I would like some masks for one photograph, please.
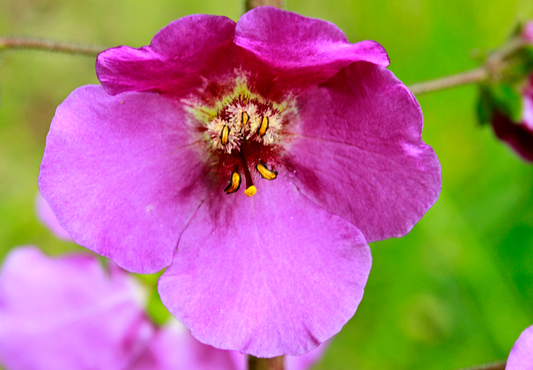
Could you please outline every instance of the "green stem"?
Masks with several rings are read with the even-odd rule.
[[[249,355],[248,356],[248,370],[284,370],[285,366],[284,365],[284,356],[280,356],[272,358],[259,358]]]
[[[76,43],[60,42],[50,40],[26,37],[0,37],[0,51],[4,50],[19,49],[27,49],[49,51],[66,53],[71,54],[75,54],[95,57],[102,51],[106,49],[102,47],[85,45]]]
[[[487,78],[488,74],[485,68],[481,67],[473,70],[440,78],[415,84],[408,86],[412,93],[416,95],[442,90],[453,87],[467,84],[481,82]]]
[[[488,57],[484,65],[478,68],[465,72],[410,85],[409,88],[413,94],[418,95],[430,92],[442,90],[457,86],[474,83],[478,83],[490,79],[497,79],[499,71],[506,65],[506,59],[519,50],[525,47],[528,43],[520,37],[516,37],[510,41]]]

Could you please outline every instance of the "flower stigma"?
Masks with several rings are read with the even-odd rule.
[[[245,186],[244,194],[251,197],[257,193],[257,186],[253,183],[261,179],[272,180],[277,179],[281,153],[283,146],[280,142],[283,137],[283,129],[289,120],[289,116],[295,113],[294,103],[290,98],[282,103],[270,101],[257,94],[251,92],[247,87],[246,83],[241,82],[237,84],[233,92],[216,102],[214,107],[206,107],[199,104],[189,105],[193,114],[200,120],[201,126],[200,131],[204,133],[204,137],[210,156],[211,166],[218,175],[220,182],[228,184],[224,189],[227,195],[238,192],[244,176]]]

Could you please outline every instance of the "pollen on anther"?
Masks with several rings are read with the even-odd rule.
[[[235,171],[231,174],[230,184],[223,190],[228,194],[230,194],[234,193],[239,190],[241,183],[242,180],[240,175],[239,172]]]
[[[242,117],[241,122],[242,120],[242,125],[245,126],[248,124],[250,118],[248,114],[246,112],[242,112]]]
[[[257,191],[257,187],[256,189],[255,185],[250,185],[244,192],[246,196],[251,197],[255,195]]]
[[[260,163],[259,162],[256,166],[257,171],[258,171],[263,178],[269,180],[273,180],[277,178],[278,173],[277,171],[269,170],[264,164]]]
[[[229,140],[229,134],[231,129],[230,129],[228,125],[224,125],[221,131],[220,136],[221,144],[225,146],[228,144]]]
[[[263,116],[261,120],[261,123],[259,128],[257,132],[257,135],[261,138],[265,135],[269,127],[269,120],[268,116]]]

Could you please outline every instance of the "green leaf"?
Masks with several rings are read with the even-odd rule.
[[[479,125],[483,125],[489,123],[490,123],[493,112],[496,106],[489,87],[485,85],[479,85],[479,97],[477,101],[476,110]]]
[[[522,110],[522,98],[520,94],[517,89],[513,85],[502,83],[492,86],[491,90],[491,94],[497,108],[502,112],[511,118],[513,121],[518,122],[521,120]]]

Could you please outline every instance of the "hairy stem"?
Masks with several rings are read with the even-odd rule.
[[[460,370],[505,370],[506,365],[506,361],[500,361],[498,362],[497,362],[486,364],[470,367],[462,369]]]
[[[473,70],[452,75],[424,82],[412,84],[409,88],[413,94],[420,94],[447,89],[453,87],[473,83],[478,83],[497,76],[499,72],[505,64],[505,60],[512,54],[525,47],[528,43],[520,37],[516,37],[496,51],[489,55],[484,65]]]
[[[259,358],[249,355],[248,356],[248,370],[284,370],[284,356],[280,356],[272,358]]]
[[[246,11],[248,11],[254,8],[261,6],[269,5],[278,8],[283,8],[283,0],[245,0],[245,7]]]
[[[61,42],[50,40],[26,37],[0,37],[0,51],[14,49],[28,49],[48,51],[59,52],[71,54],[75,54],[89,56],[95,56],[106,48],[96,46],[84,45],[76,43]]]
[[[453,87],[472,83],[481,82],[487,78],[488,74],[485,68],[481,67],[473,70],[424,82],[414,84],[409,86],[409,88],[413,94],[417,95],[434,91],[442,90]]]

